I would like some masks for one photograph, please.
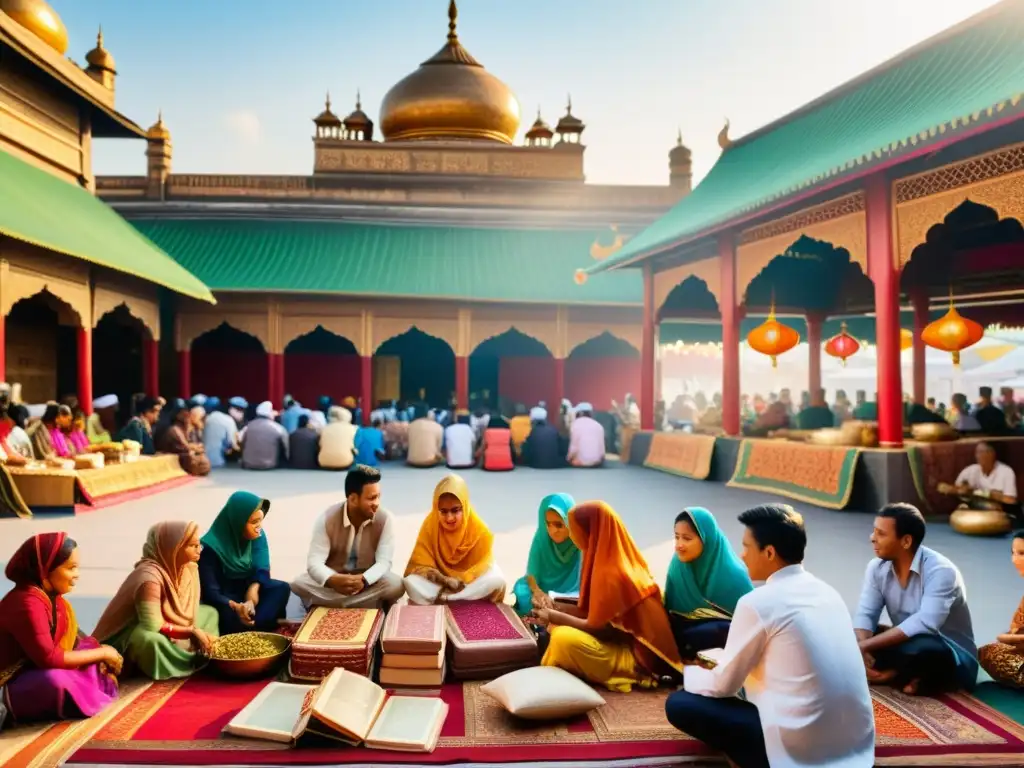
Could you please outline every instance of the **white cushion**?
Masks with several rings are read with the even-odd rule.
[[[539,666],[517,670],[484,685],[481,690],[494,699],[509,713],[520,718],[534,720],[553,720],[570,718],[587,713],[605,704],[605,700],[590,686],[561,668],[549,666]]]

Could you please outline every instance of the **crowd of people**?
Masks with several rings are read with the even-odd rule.
[[[927,526],[919,510],[908,504],[890,504],[879,511],[870,534],[876,557],[867,564],[861,597],[852,617],[835,589],[803,569],[807,538],[802,517],[786,504],[763,504],[739,515],[744,529],[741,553],[736,554],[710,510],[686,507],[674,520],[675,553],[662,590],[621,518],[603,501],[579,503],[565,493],[540,500],[536,531],[521,578],[511,586],[516,611],[537,631],[541,665],[560,667],[595,685],[626,693],[635,688],[669,687],[665,714],[672,725],[722,751],[737,765],[872,766],[876,736],[869,685],[891,685],[912,696],[974,687],[980,664],[997,682],[1024,686],[1024,601],[1004,635],[977,649],[964,582],[954,562],[923,544]],[[95,715],[118,695],[118,679],[131,671],[158,680],[190,676],[204,665],[216,636],[250,630],[277,630],[293,593],[307,610],[314,606],[387,608],[405,595],[415,605],[470,600],[505,601],[507,581],[494,559],[492,532],[473,506],[466,481],[454,473],[439,481],[402,576],[394,570],[396,518],[382,504],[380,470],[358,464],[345,475],[345,499],[325,510],[313,526],[306,569],[289,583],[271,577],[272,555],[263,525],[271,501],[246,492],[235,492],[203,535],[195,522],[167,521],[151,527],[138,561],[89,635],[81,632],[67,598],[78,577],[78,545],[63,533],[39,533],[22,544],[5,569],[14,587],[0,602],[0,721],[25,722]],[[1012,542],[1012,561],[1024,576],[1024,533]],[[879,624],[884,609],[893,625]]]

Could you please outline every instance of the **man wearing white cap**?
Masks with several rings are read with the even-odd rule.
[[[523,463],[528,466],[540,469],[552,469],[566,466],[566,442],[559,434],[557,428],[547,423],[548,414],[546,409],[542,407],[535,407],[529,412],[532,426],[531,431],[523,445],[522,452]]]
[[[605,432],[601,424],[592,418],[593,406],[587,402],[580,402],[575,409],[575,417],[570,432],[570,442],[568,454],[568,462],[575,467],[598,467],[603,464],[605,453]]]
[[[287,431],[275,421],[276,414],[270,401],[263,401],[256,409],[256,418],[243,429],[240,438],[242,449],[241,467],[248,469],[265,470],[277,468],[283,460],[287,461],[289,453],[289,443]]]
[[[96,444],[112,442],[112,435],[117,431],[115,419],[115,414],[119,405],[119,397],[114,394],[109,394],[96,398],[93,402],[93,414],[87,418],[86,431],[90,444]]]

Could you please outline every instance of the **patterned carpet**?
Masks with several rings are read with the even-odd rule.
[[[45,727],[15,729],[0,736],[0,764],[8,768],[49,768],[63,763],[109,765],[198,765],[437,764],[463,762],[486,764],[557,761],[575,763],[623,760],[671,760],[673,764],[722,764],[703,745],[671,728],[664,719],[665,692],[602,693],[608,703],[588,716],[571,721],[539,724],[513,720],[480,690],[480,683],[446,685],[441,694],[451,708],[437,751],[427,755],[332,747],[303,746],[293,749],[266,742],[221,737],[221,728],[265,685],[265,681],[230,684],[200,676],[187,682],[126,683],[119,703],[94,719]],[[1019,766],[1024,764],[1024,728],[969,696],[955,695],[935,699],[911,698],[890,689],[874,690],[878,765],[909,766]]]

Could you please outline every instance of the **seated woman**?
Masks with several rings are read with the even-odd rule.
[[[512,435],[509,423],[496,411],[490,417],[479,441],[476,458],[482,468],[487,471],[511,471],[514,467],[513,456],[514,452]]]
[[[270,578],[270,554],[266,534],[262,529],[264,518],[270,508],[270,502],[248,492],[236,491],[229,499],[201,540],[203,549],[199,562],[199,569],[202,603],[212,606],[218,613],[220,634],[224,635],[247,631],[273,631],[285,614],[290,592],[289,583]]]
[[[539,521],[529,553],[526,575],[517,581],[513,589],[516,598],[515,611],[522,616],[529,614],[534,608],[550,608],[555,606],[547,593],[578,594],[580,581],[581,553],[569,535],[568,520],[569,511],[575,504],[574,499],[567,494],[552,494],[542,499],[539,509]],[[529,581],[531,576],[542,593],[535,601],[534,591]]]
[[[996,642],[978,648],[978,658],[980,665],[997,683],[1018,688],[1024,688],[1024,600],[1022,600],[1010,624],[1009,633],[997,635]],[[1019,574],[1024,576],[1024,531],[1017,530],[1012,540],[1012,562]]]
[[[96,638],[116,648],[132,666],[151,679],[158,680],[187,677],[204,664],[219,629],[216,609],[200,603],[198,564],[201,550],[198,525],[194,522],[173,521],[158,523],[150,528],[140,559],[102,615],[93,633]]]
[[[439,482],[434,491],[432,509],[421,526],[413,552],[406,568],[404,582],[411,604],[427,605],[462,600],[492,600],[499,603],[503,598],[506,586],[505,578],[492,557],[493,535],[471,505],[467,485],[459,475],[450,474]]]
[[[77,455],[88,451],[90,442],[86,434],[86,417],[84,412],[80,409],[73,412],[73,417],[71,425],[65,435],[73,453]]]
[[[159,447],[162,452],[176,454],[183,470],[191,476],[207,476],[212,468],[205,451],[204,443],[191,440],[193,415],[191,410],[187,407],[181,407],[172,414],[170,426],[161,437],[161,443]]]
[[[73,609],[65,597],[73,588],[78,577],[79,554],[76,543],[64,533],[45,533],[33,536],[22,544],[7,564],[5,575],[15,586],[0,602],[0,727],[3,723],[2,708],[7,707],[7,716],[15,723],[48,721],[94,716],[118,697],[117,674],[121,672],[122,658],[114,648],[100,645],[92,638],[80,634]]]
[[[542,665],[560,667],[590,682],[603,685],[612,691],[629,692],[634,685],[649,688],[678,677],[683,667],[659,589],[646,562],[617,514],[604,502],[588,502],[572,508],[568,514],[570,535],[582,553],[579,602],[577,608],[535,609],[528,620],[535,625],[549,627],[550,643],[541,661]]]
[[[112,442],[112,436],[116,431],[116,413],[119,403],[118,395],[109,394],[96,398],[93,402],[93,412],[86,421],[86,434],[90,444],[100,444]]]
[[[52,401],[46,404],[45,410],[39,421],[35,422],[29,426],[27,433],[31,440],[34,454],[36,459],[43,461],[56,457],[64,458],[70,456],[67,442],[60,428],[60,422],[70,424],[71,414],[70,409]]]
[[[738,599],[753,589],[747,570],[718,526],[714,517],[706,508],[693,507],[684,509],[674,522],[675,556],[669,566],[664,597],[677,647],[683,660],[694,660],[698,651],[724,647],[733,613]]]

